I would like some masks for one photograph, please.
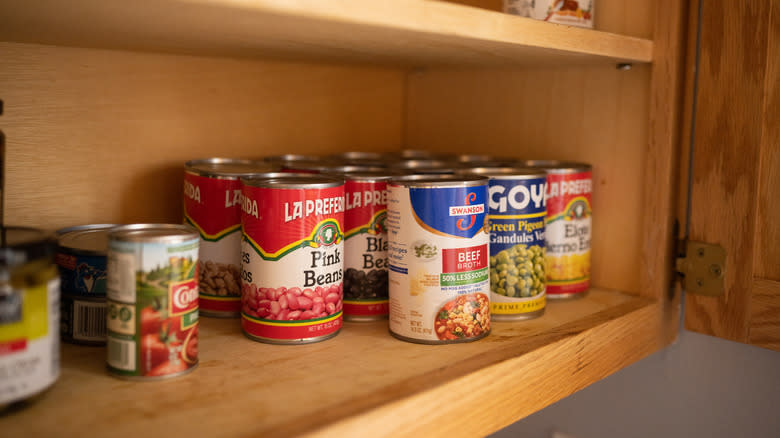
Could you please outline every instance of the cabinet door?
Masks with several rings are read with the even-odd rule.
[[[700,17],[700,58],[698,66],[698,104],[694,114],[694,129],[691,173],[689,239],[719,244],[726,249],[725,294],[715,298],[686,294],[685,325],[688,329],[736,341],[780,350],[780,215],[780,1],[751,0],[743,1],[718,0],[705,2]],[[697,11],[693,10],[691,15],[695,22]],[[689,66],[694,57],[691,51]],[[697,37],[692,30],[690,38]]]

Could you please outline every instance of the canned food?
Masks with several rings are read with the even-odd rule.
[[[109,372],[117,377],[145,380],[156,380],[178,376],[194,370],[198,363],[198,288],[196,275],[200,237],[196,230],[187,225],[163,224],[134,224],[114,228],[109,235],[107,298],[108,309],[107,322],[107,361]]]
[[[561,24],[580,27],[593,28],[594,0],[504,0],[504,11],[511,14]]]
[[[491,312],[494,321],[526,319],[542,316],[546,303],[545,292],[546,288],[545,261],[545,227],[546,205],[545,199],[546,173],[540,169],[516,168],[473,168],[470,172],[490,177],[489,192]]]
[[[405,160],[428,159],[433,159],[447,161],[445,160],[450,160],[454,157],[452,154],[440,152],[434,152],[426,150],[420,149],[412,149],[402,149],[397,155],[400,159]]]
[[[55,240],[47,233],[32,228],[12,227],[1,227],[0,236],[0,411],[18,403],[30,400],[43,392],[54,384],[60,374],[59,335],[57,328],[59,321],[60,280],[53,259]]]
[[[487,208],[488,196],[488,178],[474,175],[415,175],[392,179],[389,184],[388,213],[387,223],[389,246],[389,326],[392,335],[406,341],[430,344],[465,342],[482,338],[490,332],[489,237]]]
[[[590,271],[590,247],[592,223],[591,197],[592,193],[592,168],[589,164],[557,161],[528,161],[527,165],[544,169],[547,173],[547,190],[546,247],[547,297],[551,299],[579,297],[589,289]]]
[[[284,154],[280,155],[263,157],[263,161],[279,166],[287,163],[299,161],[317,161],[322,159],[321,157],[314,155],[290,154]]]
[[[443,175],[455,173],[456,168],[460,168],[462,166],[454,162],[435,159],[411,159],[395,162],[390,164],[389,168],[393,170],[409,174],[428,175],[435,175],[439,174]]]
[[[238,317],[240,313],[240,251],[241,233],[240,208],[241,190],[240,177],[256,175],[274,176],[278,166],[258,161],[234,159],[212,158],[185,162],[184,189],[184,221],[199,230],[201,240],[200,247],[198,277],[200,300],[200,314],[215,317]]]
[[[249,338],[263,342],[284,344],[317,342],[335,336],[342,326],[342,303],[344,254],[343,229],[345,204],[343,178],[321,175],[291,175],[269,179],[243,178],[242,223],[243,236],[241,249],[242,265],[242,329]]]
[[[61,283],[61,312],[60,335],[64,341],[89,345],[103,345],[106,341],[106,292],[108,233],[116,224],[92,224],[58,230],[57,249],[55,260],[59,268]]]
[[[388,153],[356,151],[351,151],[349,152],[344,152],[327,156],[328,160],[349,165],[360,165],[376,167],[386,167],[390,162],[397,161],[397,159]]]
[[[345,190],[344,291],[343,309],[345,321],[364,321],[388,318],[388,307],[387,234],[386,229],[387,207],[387,182],[393,175],[387,172],[345,173]]]

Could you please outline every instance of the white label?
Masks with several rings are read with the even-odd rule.
[[[109,366],[117,369],[129,371],[135,371],[135,364],[136,360],[135,355],[135,341],[129,340],[122,340],[109,337],[107,340],[107,362]]]
[[[109,301],[107,304],[107,330],[114,333],[126,335],[134,335],[136,331],[135,313],[136,309],[135,304],[126,304]]]
[[[136,256],[134,252],[129,253],[114,251],[109,251],[107,263],[107,297],[112,300],[128,303],[134,303],[136,300],[136,268],[135,264]]]

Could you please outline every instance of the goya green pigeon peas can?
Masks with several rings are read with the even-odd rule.
[[[389,279],[390,308],[389,313],[389,327],[392,335],[404,341],[429,344],[456,343],[481,339],[490,332],[489,238],[487,205],[488,199],[488,178],[475,175],[413,175],[392,179],[388,185],[391,194],[388,199]]]
[[[107,293],[107,361],[109,372],[118,377],[143,380],[163,379],[178,376],[194,370],[198,363],[198,301],[197,267],[200,236],[195,229],[187,225],[165,224],[134,224],[113,228],[109,234]]]
[[[241,327],[249,338],[262,342],[282,344],[295,344],[317,342],[335,336],[342,327],[344,247],[343,227],[345,210],[344,178],[312,174],[262,179],[244,178],[242,192],[242,310]]]

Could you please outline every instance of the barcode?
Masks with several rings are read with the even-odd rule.
[[[106,337],[106,303],[93,302],[73,301],[73,337],[76,340],[89,341],[105,341]]]
[[[107,340],[107,362],[109,366],[117,369],[129,371],[135,371],[135,342],[116,339],[109,337]]]

